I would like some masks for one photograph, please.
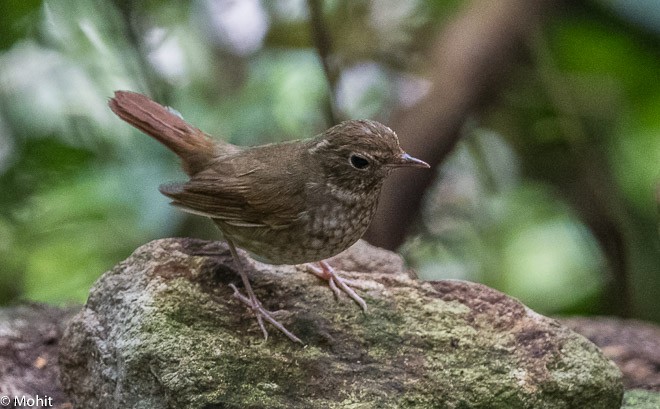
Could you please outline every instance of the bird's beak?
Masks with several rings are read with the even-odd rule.
[[[400,155],[395,158],[392,162],[388,163],[389,166],[396,167],[413,167],[426,168],[430,168],[429,164],[419,159],[415,158],[404,152],[403,151]]]

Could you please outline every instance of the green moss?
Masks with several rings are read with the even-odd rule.
[[[660,392],[655,392],[643,390],[628,390],[624,395],[623,405],[622,405],[621,409],[655,409],[660,408]]]

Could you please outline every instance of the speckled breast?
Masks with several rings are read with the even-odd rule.
[[[255,259],[272,264],[299,264],[318,261],[331,257],[343,251],[360,239],[367,229],[374,215],[377,206],[378,194],[366,196],[352,203],[342,202],[332,199],[321,205],[311,209],[293,225],[287,228],[278,230],[259,227],[237,227],[224,225],[219,221],[215,221],[225,235],[234,242],[236,246],[250,252]]]

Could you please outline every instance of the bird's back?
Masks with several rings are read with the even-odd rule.
[[[275,264],[296,264],[322,260],[339,253],[359,239],[366,230],[375,210],[378,194],[365,197],[357,196],[352,200],[335,195],[328,188],[327,179],[321,167],[314,163],[308,151],[314,140],[307,142],[295,141],[290,143],[266,145],[246,149],[234,155],[219,158],[207,169],[191,177],[188,182],[161,186],[161,192],[172,199],[174,205],[188,212],[210,217],[227,237],[234,241],[237,246],[249,251],[257,258]]]

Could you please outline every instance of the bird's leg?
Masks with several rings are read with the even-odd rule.
[[[257,298],[253,291],[246,272],[242,264],[235,247],[232,241],[227,239],[227,242],[232,256],[237,266],[247,294],[247,297],[239,292],[239,290],[232,284],[229,285],[234,291],[233,296],[251,308],[256,317],[265,339],[268,340],[268,333],[263,322],[264,319],[269,322],[287,336],[291,341],[303,344],[301,340],[287,329],[272,316],[270,312],[265,309]]]
[[[310,264],[307,265],[311,272],[318,277],[327,281],[329,286],[337,298],[340,296],[340,290],[344,292],[360,306],[365,313],[367,310],[367,304],[350,286],[350,280],[347,280],[338,275],[328,263],[324,261],[319,262],[320,269]]]

